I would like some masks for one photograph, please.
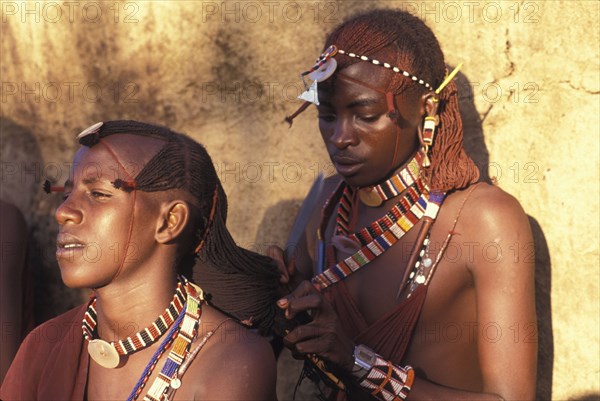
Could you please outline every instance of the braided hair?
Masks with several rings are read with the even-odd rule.
[[[98,143],[100,139],[115,134],[125,134],[149,137],[165,141],[164,145],[139,172],[132,183],[116,180],[114,185],[126,191],[135,190],[153,192],[179,189],[187,191],[195,200],[195,205],[191,205],[193,230],[195,234],[194,245],[202,244],[197,252],[187,251],[178,266],[178,272],[186,275],[201,286],[210,304],[226,314],[265,333],[270,329],[275,313],[276,290],[279,282],[279,272],[272,259],[237,246],[226,226],[227,208],[227,198],[215,169],[211,158],[203,146],[186,135],[175,132],[165,127],[134,121],[109,121],[103,123],[98,130],[79,139],[80,144],[91,147]]]
[[[380,60],[405,69],[436,88],[445,80],[446,68],[443,53],[435,36],[422,20],[405,11],[388,9],[378,9],[352,17],[337,27],[327,38],[324,49],[334,44],[340,49]],[[440,93],[438,111],[440,122],[436,130],[435,141],[430,152],[431,166],[423,171],[431,189],[445,192],[466,187],[479,180],[479,172],[476,165],[465,152],[462,145],[463,139],[463,130],[459,107],[457,85],[451,81]],[[426,89],[400,74],[394,74],[385,91],[395,94],[422,95]],[[339,71],[362,60],[337,54],[335,57]]]

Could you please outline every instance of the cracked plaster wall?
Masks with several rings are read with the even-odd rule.
[[[2,1],[2,111],[2,198],[15,202],[25,214],[32,235],[31,250],[36,279],[38,320],[46,319],[81,301],[85,293],[63,289],[52,254],[56,226],[51,216],[59,197],[41,195],[39,188],[46,176],[63,178],[75,148],[74,135],[95,121],[124,118],[154,121],[190,134],[208,146],[231,200],[229,226],[240,244],[262,251],[268,243],[283,243],[299,202],[318,170],[332,172],[317,131],[314,111],[305,112],[289,130],[281,120],[299,105],[292,100],[299,90],[298,73],[310,66],[318,54],[324,34],[351,13],[377,5],[406,8],[427,20],[441,42],[449,64],[466,63],[459,78],[465,122],[467,148],[503,189],[517,197],[530,217],[536,238],[538,274],[538,305],[540,321],[540,398],[567,399],[600,393],[599,343],[598,186],[599,69],[598,1],[399,2],[395,1],[343,2],[173,2],[27,3]]]

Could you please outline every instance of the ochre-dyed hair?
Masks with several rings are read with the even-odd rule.
[[[418,18],[404,11],[388,9],[379,9],[352,17],[337,27],[327,38],[324,49],[334,44],[339,49],[379,60],[408,71],[436,88],[442,83],[446,75],[446,66],[440,46],[432,31]],[[431,166],[423,171],[431,189],[445,192],[466,187],[479,179],[479,172],[476,165],[465,152],[463,148],[463,129],[458,103],[458,91],[454,82],[450,82],[440,94],[438,112],[440,123],[436,130],[433,146],[430,151]],[[388,72],[393,75],[385,91],[398,95],[404,93],[408,96],[425,94],[426,88],[401,74]],[[338,64],[337,72],[361,60],[338,53],[335,57]]]
[[[196,205],[191,206],[195,236],[194,245],[203,244],[198,254],[194,256],[194,248],[182,251],[186,255],[178,267],[178,272],[188,276],[192,273],[193,281],[199,284],[208,296],[210,304],[227,314],[258,329],[265,334],[272,324],[275,313],[276,290],[279,282],[279,272],[272,259],[237,246],[226,226],[227,208],[227,198],[213,164],[211,158],[203,146],[189,137],[164,127],[133,121],[109,121],[103,123],[98,132],[80,138],[81,145],[92,147],[103,138],[115,134],[128,134],[156,138],[166,142],[159,151],[142,169],[134,179],[133,188],[129,183],[117,180],[114,185],[126,191],[135,190],[151,192],[179,189],[189,192],[195,199]],[[213,210],[213,199],[216,203]]]

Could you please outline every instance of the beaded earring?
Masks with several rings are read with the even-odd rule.
[[[429,115],[425,118],[422,129],[419,129],[419,138],[421,145],[421,149],[423,156],[422,167],[426,168],[430,167],[431,163],[429,156],[429,150],[433,143],[435,133],[435,129],[439,122],[439,116],[436,114],[432,115]],[[437,103],[437,98],[433,100]]]
[[[435,133],[435,129],[439,124],[439,117],[437,114],[437,107],[435,107],[433,111],[428,113],[424,120],[423,127],[419,127],[419,138],[421,145],[421,150],[423,154],[423,158],[422,167],[426,168],[430,167],[431,163],[429,156],[429,150],[433,143]],[[433,102],[437,104],[439,102],[438,95],[451,80],[456,76],[463,64],[464,63],[459,63],[450,74],[447,74],[444,80],[434,92]]]

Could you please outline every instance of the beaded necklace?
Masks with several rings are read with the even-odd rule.
[[[404,194],[394,206],[383,216],[364,228],[355,233],[350,233],[348,221],[347,209],[344,205],[344,199],[352,196],[353,189],[346,185],[338,211],[338,216],[336,220],[336,235],[346,236],[348,238],[363,246],[374,240],[377,236],[381,235],[387,231],[407,213],[421,197],[425,192],[426,188],[420,178],[414,184],[407,188]]]
[[[421,152],[417,152],[403,168],[396,174],[381,184],[370,187],[359,188],[359,198],[365,205],[373,207],[378,207],[385,201],[393,198],[399,195],[405,190],[419,180],[420,166],[424,157]]]
[[[128,397],[127,401],[136,401],[146,384],[158,361],[162,356],[165,350],[172,344],[179,332],[179,326],[184,316],[185,306],[184,307],[184,311],[182,311],[172,327],[168,335],[160,345],[158,349],[152,357],[143,372],[141,376]]]
[[[430,195],[428,188],[419,178],[419,152],[398,174],[377,187],[372,193],[383,194],[386,200],[390,198],[382,188],[393,188],[397,190],[402,187],[405,195],[385,215],[357,233],[350,234],[350,217],[352,206],[351,197],[354,190],[345,185],[341,186],[325,204],[318,233],[318,253],[319,273],[311,280],[318,288],[323,289],[347,277],[361,268],[389,249],[393,245],[422,218],[426,216],[433,221],[446,194],[434,193]],[[340,237],[347,243],[353,243],[360,248],[347,258],[337,263],[332,254],[330,258],[332,266],[325,270],[326,249],[323,235],[332,210],[338,199],[340,200],[337,212],[335,237]],[[341,187],[345,190],[340,197]]]
[[[405,196],[398,201],[385,215],[356,233],[352,233],[350,212],[354,209],[356,190],[349,186],[345,186],[339,204],[337,212],[335,233],[333,242],[342,242],[356,251],[359,244],[364,246],[387,230],[414,205],[421,195],[427,188],[419,177],[420,166],[423,156],[419,151],[399,172],[383,183],[375,186],[360,188],[358,192],[360,200],[368,206],[377,207],[387,200],[397,196],[406,191]]]
[[[181,324],[181,327],[170,352],[159,374],[155,379],[144,398],[144,401],[160,401],[166,391],[170,388],[178,389],[181,385],[181,381],[177,376],[177,371],[187,356],[191,342],[195,336],[200,320],[202,311],[201,304],[204,300],[202,288],[188,282],[186,286],[187,292],[187,304],[184,318]]]
[[[173,299],[163,314],[156,319],[152,325],[133,335],[123,340],[112,342],[108,342],[98,338],[94,338],[97,330],[96,296],[92,298],[89,304],[82,323],[82,329],[84,338],[88,341],[88,351],[93,360],[105,368],[114,368],[119,365],[121,356],[130,354],[145,348],[157,341],[168,329],[173,323],[182,310],[185,302],[184,285],[180,279]]]

